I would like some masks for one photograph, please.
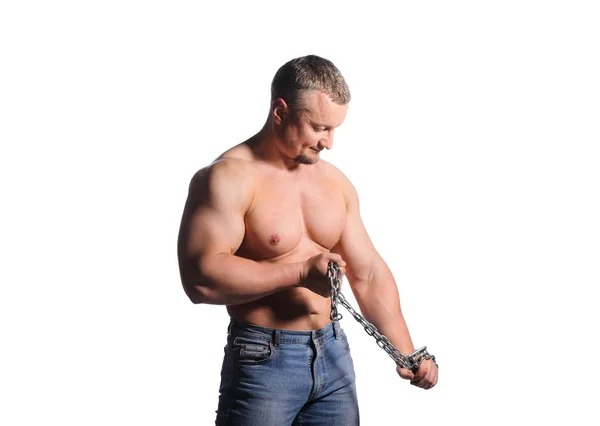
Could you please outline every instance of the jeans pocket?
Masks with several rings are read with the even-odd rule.
[[[233,342],[233,356],[235,361],[241,364],[262,364],[268,361],[272,356],[274,352],[273,345],[265,340],[240,336],[237,336]]]

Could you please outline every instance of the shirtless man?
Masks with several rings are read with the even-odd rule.
[[[344,122],[350,98],[349,90],[339,70],[328,60],[312,55],[291,60],[278,70],[272,84],[271,108],[265,126],[250,139],[228,150],[192,178],[180,229],[178,252],[183,286],[192,303],[225,304],[231,318],[221,375],[217,425],[354,425],[359,423],[353,366],[346,337],[338,322],[330,322],[328,262],[337,261],[348,280],[363,315],[405,355],[415,350],[401,310],[397,288],[391,272],[372,244],[361,220],[357,193],[347,178],[331,164],[319,159],[320,150],[332,148],[335,129]],[[432,360],[424,360],[416,373],[397,367],[398,374],[420,388],[429,389],[437,383],[437,367]]]

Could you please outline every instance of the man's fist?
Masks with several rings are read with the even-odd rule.
[[[328,297],[330,292],[330,282],[328,277],[329,265],[330,261],[336,262],[340,267],[341,272],[343,277],[346,271],[346,263],[338,253],[325,252],[310,258],[303,264],[301,282],[303,286],[324,297]]]
[[[402,379],[410,380],[410,384],[425,389],[429,389],[433,387],[437,384],[438,376],[438,368],[431,358],[423,360],[416,373],[410,371],[399,366],[395,369]]]

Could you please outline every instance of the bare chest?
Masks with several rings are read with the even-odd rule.
[[[330,249],[339,241],[346,219],[346,203],[343,195],[336,183],[311,181],[293,185],[288,182],[271,181],[267,179],[257,189],[253,205],[245,217],[246,233],[240,250],[248,257],[258,260],[271,259],[297,254],[301,258],[314,255],[319,252]]]

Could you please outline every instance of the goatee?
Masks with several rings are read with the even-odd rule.
[[[310,165],[314,164],[318,161],[318,157],[316,158],[312,158],[302,154],[294,158],[294,161],[300,164]]]

